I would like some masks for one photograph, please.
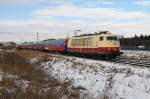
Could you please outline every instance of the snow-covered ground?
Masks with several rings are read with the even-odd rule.
[[[3,89],[6,88],[7,89],[8,93],[12,93],[15,92],[15,91],[17,88],[20,88],[20,91],[22,91],[25,92],[26,89],[27,89],[27,87],[29,86],[29,81],[27,81],[23,79],[18,79],[18,76],[17,75],[12,75],[13,74],[3,73],[3,72],[1,72],[1,70],[0,70],[0,83],[2,81],[5,79],[5,80],[10,80],[11,81],[11,80],[15,82],[13,83],[15,85],[15,88],[10,87],[10,88],[6,88],[6,86],[1,86],[0,89]],[[16,88],[16,89],[15,88]]]
[[[146,51],[136,50],[122,50],[123,54],[123,57],[132,58],[145,60],[149,60],[150,62],[150,51]]]
[[[115,64],[110,62],[89,60],[78,58],[65,57],[59,56],[61,57],[56,57],[52,56],[54,57],[50,57],[50,60],[41,64],[42,69],[49,75],[54,77],[62,81],[70,80],[72,82],[73,86],[76,86],[76,88],[80,89],[81,93],[81,99],[102,99],[106,98],[113,99],[150,99],[150,68],[138,67],[133,67],[126,65]],[[32,60],[35,61],[35,59]]]

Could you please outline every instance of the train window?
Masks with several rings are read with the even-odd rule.
[[[78,39],[73,39],[71,45],[74,46],[92,46],[93,42],[93,39],[91,38],[82,38]]]
[[[103,41],[105,39],[102,37],[100,37],[100,41]]]
[[[114,36],[115,37],[107,37],[107,40],[118,40],[118,38]]]
[[[93,42],[93,40],[94,39],[90,38],[88,40],[88,46],[92,46]]]
[[[78,42],[77,43],[77,39],[73,39],[71,45],[73,46],[77,46]]]

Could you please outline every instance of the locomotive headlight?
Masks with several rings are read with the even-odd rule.
[[[113,50],[117,50],[115,47]]]
[[[108,48],[108,52],[109,51],[112,49]]]
[[[45,47],[46,50],[48,50],[48,47]]]

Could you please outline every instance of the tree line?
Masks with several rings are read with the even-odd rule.
[[[139,36],[135,35],[134,37],[126,38],[120,38],[120,42],[122,50],[123,49],[128,49],[132,50],[141,49],[150,50],[150,35],[142,35],[142,34]]]

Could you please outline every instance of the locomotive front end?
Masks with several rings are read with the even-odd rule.
[[[108,35],[100,35],[98,42],[97,40],[98,44],[97,43],[98,50],[97,51],[104,54],[105,55],[109,57],[116,57],[121,55],[122,53],[120,51],[120,45],[118,36],[110,34],[106,34]]]

